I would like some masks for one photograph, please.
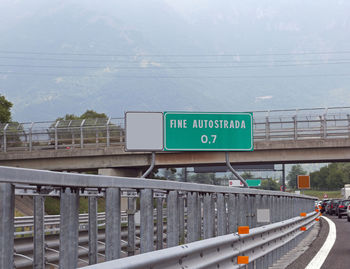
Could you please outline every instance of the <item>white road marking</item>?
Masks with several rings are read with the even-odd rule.
[[[322,265],[326,259],[336,240],[336,227],[333,221],[326,217],[322,216],[328,223],[329,225],[329,232],[326,240],[320,250],[310,262],[305,269],[317,269],[321,268]]]

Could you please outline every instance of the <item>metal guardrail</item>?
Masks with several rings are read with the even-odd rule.
[[[14,203],[15,187],[19,184],[36,186],[37,195],[34,196],[34,247],[33,258],[36,268],[44,268],[47,262],[45,252],[44,213],[44,195],[40,192],[48,188],[58,189],[60,193],[60,201],[59,268],[76,268],[78,264],[79,217],[78,210],[79,197],[83,189],[93,189],[105,195],[106,210],[105,235],[105,261],[116,260],[126,255],[131,256],[135,254],[135,197],[128,197],[128,226],[127,253],[121,252],[121,192],[126,191],[134,191],[140,196],[140,254],[167,247],[173,247],[183,243],[190,243],[200,240],[237,232],[237,226],[248,226],[252,228],[293,218],[299,216],[300,212],[312,212],[314,208],[314,200],[317,198],[281,192],[267,191],[252,189],[245,189],[190,183],[134,178],[112,177],[107,176],[52,172],[18,168],[0,167],[0,268],[12,268],[14,251]],[[89,196],[89,224],[88,231],[89,235],[88,250],[89,264],[98,263],[97,232],[97,197]],[[167,228],[165,246],[163,235],[163,208],[167,209],[166,224]],[[258,214],[261,210],[268,210],[270,218],[263,220],[258,220]],[[153,218],[153,209],[158,213],[155,221]]]
[[[67,120],[40,122],[12,123],[0,124],[0,152],[19,151],[50,150],[81,148],[95,148],[120,146],[124,145],[125,139],[124,118],[111,118],[105,119]],[[254,141],[275,140],[329,139],[336,138],[350,138],[350,107],[333,107],[331,108],[299,109],[297,110],[281,110],[259,111],[253,112],[254,118],[253,127]]]
[[[87,269],[139,269],[196,268],[240,268],[243,266],[238,261],[240,256],[247,257],[249,263],[254,268],[266,268],[273,263],[273,251],[279,251],[278,256],[281,256],[295,246],[295,239],[302,234],[301,228],[310,229],[315,223],[314,219],[318,214],[314,212],[304,217],[298,217],[268,225],[251,229],[248,234],[240,235],[238,233],[220,236],[213,238],[182,245],[149,253],[140,254],[139,256],[135,256],[84,267]]]

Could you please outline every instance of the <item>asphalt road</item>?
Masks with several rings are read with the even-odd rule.
[[[324,215],[335,223],[336,227],[336,240],[334,245],[325,261],[320,269],[339,269],[350,268],[350,222],[347,221],[346,216],[339,220],[337,216]]]

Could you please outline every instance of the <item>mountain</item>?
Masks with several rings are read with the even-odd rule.
[[[122,116],[126,110],[160,111],[169,110],[214,111],[240,111],[332,106],[350,106],[349,65],[350,20],[348,16],[350,9],[350,1],[328,1],[306,2],[301,0],[272,2],[267,0],[231,1],[187,1],[183,0],[117,1],[107,0],[100,2],[91,0],[81,1],[38,0],[25,2],[2,0],[0,4],[0,93],[14,103],[13,118],[18,121],[52,120],[67,113],[80,114],[89,108],[115,117]]]

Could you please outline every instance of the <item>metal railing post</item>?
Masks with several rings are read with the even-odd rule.
[[[135,205],[135,198],[133,197],[128,197],[128,207],[127,211],[128,217],[128,244],[127,248],[128,256],[136,255],[135,254],[135,214],[136,210]]]
[[[197,222],[199,221],[200,223],[200,219],[198,216],[198,206],[197,207],[198,199],[198,193],[194,192],[192,193],[188,193],[187,208],[187,243],[190,243],[196,241],[200,239],[200,237],[197,232],[197,228],[198,226]]]
[[[96,264],[98,261],[98,257],[97,259],[98,253],[98,234],[97,211],[97,197],[93,196],[88,197],[89,223],[88,231],[89,239],[89,264]]]
[[[32,122],[30,127],[29,130],[29,150],[31,153],[32,149],[32,131],[34,124],[34,122]]]
[[[225,198],[224,194],[220,193],[218,193],[217,196],[217,234],[218,236],[227,234],[227,220],[226,207]]]
[[[7,136],[6,132],[9,125],[8,123],[7,123],[4,128],[3,131],[3,152],[7,152]]]
[[[265,125],[265,138],[266,140],[270,140],[270,125],[269,118],[267,115]]]
[[[176,191],[170,191],[167,198],[167,247],[171,247],[176,246],[179,244],[179,221],[178,198],[178,192]]]
[[[156,245],[157,250],[162,249],[163,247],[163,199],[162,197],[158,197],[157,200],[157,247]]]
[[[14,198],[15,200],[14,190],[14,185],[7,183],[0,183],[0,268],[14,268],[14,257],[13,259],[14,253],[14,210],[15,205]]]
[[[59,149],[58,148],[58,130],[57,129],[60,121],[57,121],[54,128],[56,129],[54,129],[55,131],[55,150]]]
[[[185,224],[184,207],[184,194],[179,193],[178,202],[179,220],[179,236],[180,244],[184,244],[185,242]]]
[[[140,222],[141,227],[140,228],[140,235],[141,239],[140,246],[140,253],[144,253],[149,252],[154,250],[154,233],[153,210],[153,190],[151,189],[143,189],[140,193],[140,213],[141,217]]]
[[[79,190],[66,188],[65,190],[61,188],[60,201],[60,232],[59,239],[60,243],[59,248],[59,268],[64,269],[76,268],[78,264],[78,253],[79,223]]]
[[[207,239],[215,236],[215,230],[214,232],[215,226],[215,212],[214,203],[213,199],[212,194],[208,193],[210,194],[205,194],[203,200],[203,229],[204,239]]]
[[[121,244],[121,204],[120,199],[121,197],[120,192],[120,188],[106,188],[106,215],[105,250],[105,255],[106,261],[112,260],[120,258]]]
[[[253,228],[257,227],[257,201],[260,202],[260,195],[252,195],[250,199],[251,201],[251,227]]]
[[[236,218],[240,215],[237,214],[239,213],[237,209],[237,201],[236,203],[237,196],[234,194],[229,194],[228,197],[228,233],[233,233],[237,231],[237,225],[238,219]]]
[[[298,138],[298,128],[297,124],[298,125],[297,118],[296,114],[294,117],[293,115],[294,129],[294,140],[297,140]]]
[[[85,119],[81,122],[80,127],[80,147],[83,148],[84,146],[84,139],[83,130],[83,126],[86,120]]]
[[[106,139],[107,147],[111,146],[110,145],[110,130],[109,126],[111,119],[111,117],[109,117],[106,124]]]
[[[34,242],[33,261],[33,268],[42,269],[46,268],[45,267],[45,243],[44,220],[44,207],[45,197],[40,195],[39,196],[35,196],[33,197],[34,201],[34,236],[33,240]]]
[[[327,114],[324,114],[323,117],[323,138],[326,139],[327,137]]]

